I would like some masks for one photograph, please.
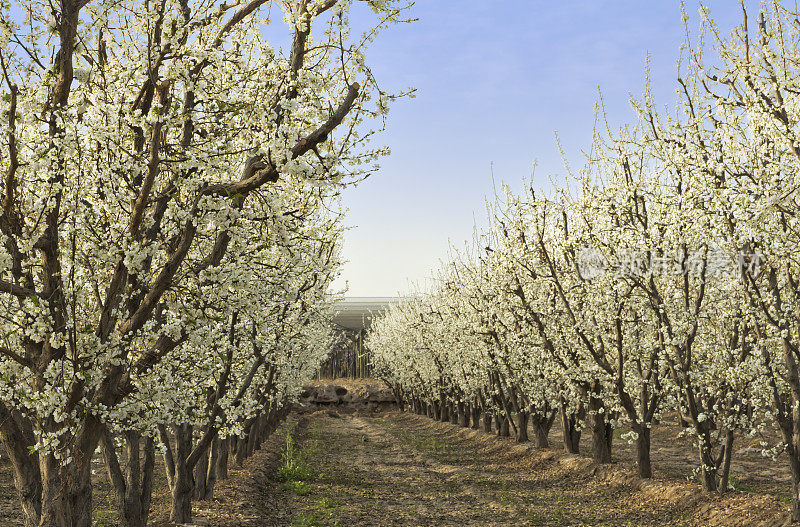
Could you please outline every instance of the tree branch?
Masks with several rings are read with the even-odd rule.
[[[263,155],[259,154],[248,159],[245,165],[242,178],[240,182],[210,185],[203,190],[203,194],[208,195],[228,196],[245,195],[268,182],[275,182],[278,178],[278,172],[276,168],[265,161]],[[325,141],[330,133],[341,123],[352,108],[359,93],[360,86],[357,82],[349,86],[347,95],[341,104],[325,123],[306,137],[300,140],[292,149],[291,159],[295,159],[303,155]]]
[[[225,24],[220,30],[213,44],[213,48],[220,46],[226,34],[237,24],[257,9],[266,3],[271,0],[252,0],[249,3],[234,13],[234,15]]]
[[[36,294],[33,290],[2,280],[0,280],[0,293],[8,293],[17,297],[21,298],[25,298],[33,296]]]
[[[148,162],[147,173],[134,206],[131,216],[129,227],[129,231],[132,236],[136,237],[138,233],[144,210],[147,205],[155,180],[158,175],[160,167],[160,145],[162,132],[164,121],[160,116],[153,126],[151,138],[150,153]],[[164,82],[158,88],[160,112],[165,112],[168,104],[169,82]]]

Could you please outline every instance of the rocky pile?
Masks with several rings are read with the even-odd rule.
[[[371,379],[337,379],[333,380],[317,380],[305,387],[298,400],[300,410],[315,411],[325,407],[336,407],[338,411],[357,410],[374,410],[385,409],[395,406],[397,402],[395,397],[390,388],[382,381]]]

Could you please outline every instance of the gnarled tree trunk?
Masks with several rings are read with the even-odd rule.
[[[191,523],[191,500],[194,489],[194,480],[192,468],[187,466],[186,462],[191,452],[193,429],[192,425],[183,424],[174,426],[176,447],[175,451],[171,493],[172,499],[170,521],[177,523]]]
[[[41,513],[42,495],[42,480],[37,454],[28,450],[27,445],[33,446],[36,442],[33,431],[29,421],[18,412],[11,412],[6,410],[5,406],[0,403],[0,439],[12,464],[15,484],[22,508],[22,512],[26,527],[37,527]]]
[[[501,437],[510,437],[509,421],[508,419],[502,412],[498,412],[495,418],[497,425],[497,435]]]
[[[531,413],[530,418],[536,439],[536,446],[540,448],[549,448],[549,442],[548,437],[557,412],[552,411],[548,414],[543,414],[539,412],[535,412]]]
[[[471,411],[472,429],[478,430],[480,427],[480,420],[481,414],[480,409],[477,403],[473,403],[471,406]]]
[[[449,406],[443,396],[442,397],[439,404],[439,410],[440,412],[439,417],[441,422],[449,422],[450,418],[449,411]]]
[[[106,428],[102,441],[102,450],[109,478],[113,487],[116,506],[119,513],[119,520],[123,527],[145,527],[148,521],[155,463],[155,451],[153,438],[145,437],[143,447],[141,434],[133,431],[125,432],[126,462],[124,473],[120,465],[111,433]],[[142,453],[144,457],[143,465],[141,458]]]
[[[579,424],[582,419],[582,415],[573,413],[567,410],[566,402],[562,400],[559,410],[561,418],[562,430],[564,442],[564,448],[567,453],[578,454],[581,434]]]
[[[210,453],[206,450],[201,456],[194,468],[194,478],[195,484],[193,494],[194,499],[202,500],[206,499],[209,490],[207,485],[209,472]]]
[[[528,431],[529,413],[526,411],[519,411],[516,416],[517,418],[517,429],[516,440],[521,443],[529,441],[528,435]]]
[[[651,428],[639,425],[633,427],[634,431],[638,434],[635,442],[637,459],[637,468],[639,477],[646,479],[652,478],[652,472],[650,451],[651,445]]]
[[[468,404],[463,402],[458,402],[458,424],[463,427],[470,427],[470,409]]]
[[[219,441],[218,446],[219,452],[216,458],[215,468],[216,480],[221,481],[228,479],[228,467],[231,437],[228,437]]]
[[[597,395],[598,389],[596,384],[593,389],[589,394],[589,423],[592,433],[592,452],[594,460],[598,463],[606,464],[611,463],[611,446],[613,438],[613,428],[608,420],[607,409],[604,407],[602,399]]]

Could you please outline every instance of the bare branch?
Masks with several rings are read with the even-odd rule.
[[[160,168],[160,145],[163,126],[163,121],[160,117],[153,126],[151,139],[150,152],[147,173],[134,206],[131,216],[129,227],[130,235],[137,236],[141,222],[144,210],[148,203],[149,197]],[[158,87],[160,111],[164,112],[168,104],[169,83],[163,83]]]
[[[11,81],[2,54],[0,54],[0,63],[4,78],[10,90],[10,103],[8,113],[8,121],[9,163],[5,179],[4,195],[2,205],[2,214],[0,214],[0,222],[9,224],[9,231],[17,231],[11,224],[15,223],[13,216],[15,181],[16,172],[19,166],[16,136],[16,114],[18,86]]]
[[[32,361],[5,347],[0,347],[0,356],[4,356],[26,367],[30,368],[34,367]]]
[[[17,297],[22,298],[26,298],[36,295],[35,291],[0,279],[0,292],[4,293],[8,293]]]
[[[252,0],[249,3],[237,11],[233,15],[220,30],[213,44],[213,47],[217,47],[221,45],[226,34],[237,24],[260,7],[271,0]]]
[[[211,185],[204,189],[203,194],[227,196],[245,195],[266,183],[277,181],[278,175],[277,169],[266,161],[263,155],[256,155],[247,160],[242,178],[239,182]],[[341,123],[352,108],[359,93],[359,83],[355,83],[349,86],[347,95],[339,107],[322,126],[297,143],[292,150],[292,159],[296,159],[327,139],[328,135]]]

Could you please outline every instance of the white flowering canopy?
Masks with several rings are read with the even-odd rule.
[[[380,89],[364,59],[364,51],[381,30],[400,21],[408,4],[391,0],[366,2],[376,21],[363,35],[351,35],[349,17],[353,0],[244,1],[169,0],[120,2],[62,1],[57,7],[37,0],[0,1],[0,173],[0,434],[23,476],[39,477],[26,452],[38,451],[51,471],[66,477],[67,466],[87,468],[104,423],[152,432],[159,423],[197,421],[202,414],[230,433],[259,408],[290,399],[323,359],[328,342],[326,289],[338,273],[341,229],[338,195],[344,187],[369,175],[386,148],[370,146],[395,96]],[[266,25],[283,22],[287,45],[275,46],[267,37]],[[47,510],[26,509],[31,517],[57,513]]]

